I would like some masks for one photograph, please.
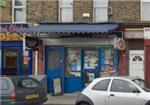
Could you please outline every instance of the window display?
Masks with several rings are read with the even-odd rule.
[[[101,72],[102,76],[107,76],[114,75],[116,71],[115,72],[114,65],[114,50],[111,48],[104,48],[104,67],[102,69],[102,74]]]
[[[68,48],[67,52],[68,50],[67,54],[67,58],[66,62],[67,60],[66,67],[66,75],[68,76],[69,75],[76,76],[80,76],[81,75],[80,70],[81,72],[81,52],[80,48]]]
[[[98,51],[94,51],[90,50],[89,51],[85,51],[84,56],[84,69],[96,69],[98,66]]]

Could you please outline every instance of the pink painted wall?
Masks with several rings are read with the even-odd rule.
[[[44,48],[42,40],[39,41],[38,52],[38,74],[41,75],[45,74],[44,67],[44,49],[43,51]]]
[[[119,70],[119,75],[123,76],[127,75],[126,62],[126,51],[124,50],[125,51],[120,51],[120,58],[119,67],[120,65]]]

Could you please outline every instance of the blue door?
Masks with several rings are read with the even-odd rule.
[[[62,94],[64,91],[64,48],[56,47],[46,47],[46,51],[45,58],[46,62],[45,63],[45,68],[47,76],[48,86],[48,92],[55,93],[56,91],[60,91]]]
[[[101,76],[100,75],[100,60],[99,62],[100,54],[99,49],[95,48],[84,48],[83,51],[83,71],[82,69],[83,73],[83,76],[85,85],[89,83],[97,77]]]

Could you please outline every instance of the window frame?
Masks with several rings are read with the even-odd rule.
[[[145,19],[147,20],[143,19],[143,3],[150,3],[150,1],[148,0],[141,0],[140,5],[140,18],[141,16],[140,20],[143,21],[150,21],[150,17],[149,20]]]
[[[58,8],[59,10],[58,11],[59,12],[58,15],[60,16],[58,18],[59,20],[58,20],[59,22],[65,22],[65,21],[62,21],[62,9],[69,9],[69,8],[72,9],[72,20],[70,22],[73,22],[73,0],[72,0],[72,4],[71,5],[63,5],[61,4],[63,2],[63,0],[59,0],[59,8]],[[66,23],[67,23],[67,22]],[[69,23],[69,22],[68,23]]]
[[[109,9],[108,4],[103,6],[101,5],[96,5],[96,0],[93,0],[93,22],[97,23],[100,22],[108,22],[108,7]],[[96,21],[96,9],[99,9],[101,8],[105,9],[103,8],[107,9],[107,19],[105,20]],[[107,1],[108,3],[108,0]]]
[[[93,85],[91,89],[95,91],[100,91],[107,92],[109,90],[109,86],[111,82],[111,79],[109,77],[108,79],[104,79],[100,81],[98,81],[94,86]],[[95,89],[93,88],[96,87],[96,85],[104,81],[105,81],[108,80],[107,88],[105,90]]]
[[[27,7],[27,0],[24,0],[25,4],[24,2],[23,6],[16,6],[15,4],[15,0],[12,0],[12,23],[26,23],[27,11],[26,13]],[[16,21],[15,20],[15,9],[21,9],[23,13],[23,20],[25,21],[18,21],[20,22]]]

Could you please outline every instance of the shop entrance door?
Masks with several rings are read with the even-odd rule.
[[[100,75],[99,66],[99,62],[98,57],[99,59],[99,53],[98,49],[84,49],[83,54],[84,55],[83,58],[83,75],[85,86],[87,85],[97,77],[101,76]]]
[[[48,92],[50,92],[54,94],[56,94],[63,93],[64,91],[64,48],[52,47],[46,47],[46,53],[45,58],[46,62],[45,64],[47,77],[48,85]]]
[[[22,60],[21,49],[17,48],[2,48],[2,75],[21,75],[22,73],[21,72],[22,64]]]

